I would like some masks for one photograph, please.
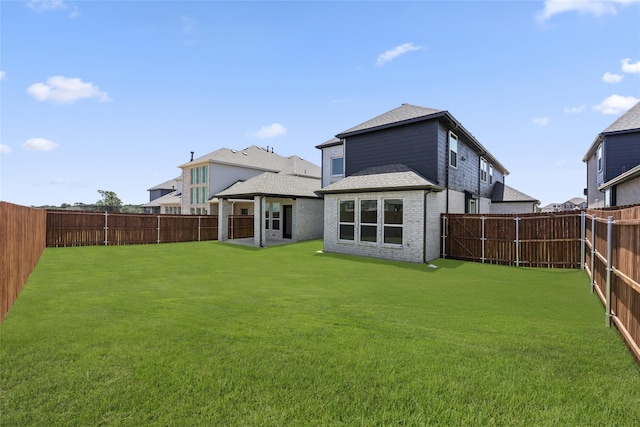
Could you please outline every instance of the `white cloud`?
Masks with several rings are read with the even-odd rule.
[[[635,63],[630,63],[631,59],[630,58],[626,58],[622,60],[621,61],[622,67],[622,71],[628,73],[640,73],[640,61],[639,61]]]
[[[590,14],[599,17],[605,15],[613,15],[617,14],[618,10],[617,6],[625,6],[629,4],[639,2],[640,0],[592,0],[586,1],[564,0],[545,0],[544,9],[537,15],[537,19],[542,22],[549,20],[552,16],[567,12],[577,12],[583,14]]]
[[[539,118],[534,118],[532,121],[532,123],[538,126],[546,126],[549,122],[549,118],[547,117],[541,117]]]
[[[42,138],[30,138],[26,142],[22,144],[22,149],[29,151],[35,151],[46,152],[54,150],[59,145],[52,141]]]
[[[376,66],[383,66],[385,63],[393,60],[399,56],[411,51],[415,51],[423,48],[421,46],[417,46],[412,43],[405,43],[394,48],[386,51],[377,57]]]
[[[62,0],[32,0],[27,3],[27,6],[34,11],[41,12],[59,10],[63,10],[68,8],[68,5]]]
[[[0,154],[7,154],[12,152],[12,150],[9,146],[2,144],[0,144]]]
[[[46,83],[35,83],[28,88],[27,92],[38,101],[50,101],[56,103],[73,103],[81,99],[90,98],[97,98],[99,102],[111,101],[107,93],[102,91],[92,83],[88,82],[84,82],[78,78],[69,78],[62,76],[53,76],[48,79]]]
[[[593,110],[599,111],[603,114],[607,114],[616,115],[620,114],[624,112],[640,101],[640,100],[632,96],[622,96],[614,94],[610,96],[603,100],[600,104],[593,106]]]
[[[8,77],[6,77],[6,72],[1,70],[0,71],[0,81],[4,80]]]
[[[568,113],[578,113],[582,112],[585,108],[585,106],[584,105],[580,105],[580,106],[568,108],[564,108],[563,111],[563,112]]]
[[[282,125],[278,123],[274,123],[272,124],[261,128],[257,131],[250,134],[257,138],[262,139],[273,138],[287,133],[287,129]]]
[[[618,83],[622,81],[623,77],[623,75],[615,74],[607,72],[603,75],[602,80],[607,83]]]

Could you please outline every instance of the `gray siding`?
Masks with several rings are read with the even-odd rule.
[[[605,165],[604,176],[604,182],[611,180],[625,172],[640,164],[640,132],[620,134],[606,136],[604,144],[604,161]]]
[[[346,139],[345,150],[345,175],[349,176],[369,167],[393,164],[404,164],[412,168],[427,179],[439,185],[444,185],[438,178],[438,121],[427,121],[399,127],[394,127],[360,135],[351,136]]]

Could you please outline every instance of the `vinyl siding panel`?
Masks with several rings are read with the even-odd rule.
[[[349,176],[369,167],[393,164],[404,164],[412,168],[427,179],[437,184],[442,185],[438,178],[438,121],[427,121],[398,127],[394,127],[364,134],[348,137],[345,144],[345,175]]]
[[[605,164],[604,177],[604,182],[611,180],[625,172],[640,164],[640,132],[622,134],[606,136],[604,144],[604,160]],[[600,186],[602,183],[598,183]]]

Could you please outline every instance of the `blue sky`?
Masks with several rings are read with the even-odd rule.
[[[239,149],[254,145],[274,147],[280,155],[296,154],[319,165],[322,153],[314,147],[340,132],[406,103],[448,110],[510,171],[505,183],[548,204],[580,196],[586,184],[586,167],[581,159],[597,135],[640,99],[640,2],[635,0],[573,2],[556,0],[534,1],[311,2],[123,1],[0,1],[0,200],[25,205],[97,202],[99,189],[115,191],[125,204],[148,202],[148,188],[179,175],[178,165],[188,161],[192,150],[199,156],[223,147]]]

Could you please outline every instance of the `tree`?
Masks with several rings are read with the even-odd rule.
[[[122,201],[118,197],[116,193],[112,191],[98,190],[103,199],[97,201],[96,205],[102,210],[113,212],[120,212],[122,205]]]

